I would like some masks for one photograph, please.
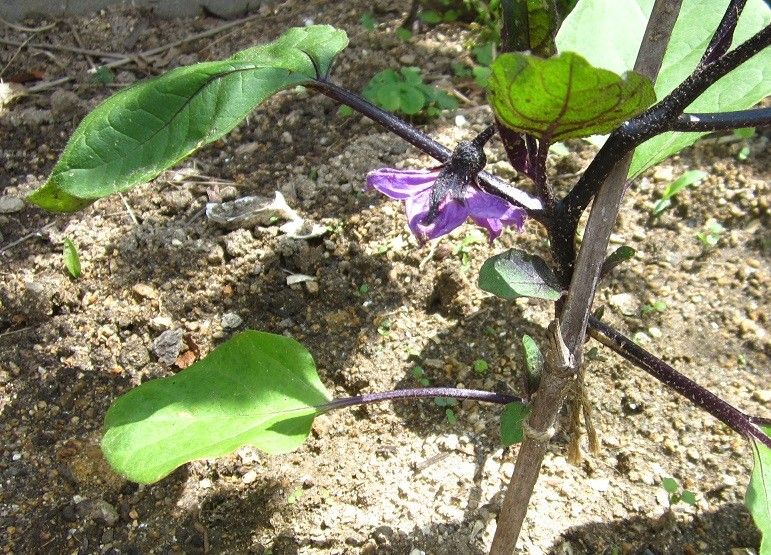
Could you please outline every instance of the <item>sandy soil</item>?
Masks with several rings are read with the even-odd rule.
[[[486,553],[517,448],[501,450],[496,423],[500,409],[467,402],[455,408],[458,421],[451,425],[433,402],[387,404],[337,412],[318,418],[309,441],[294,454],[269,458],[248,447],[222,459],[191,463],[157,485],[139,487],[110,472],[98,449],[102,417],[113,399],[142,381],[180,371],[179,365],[160,363],[152,343],[164,330],[183,330],[182,355],[203,355],[238,330],[249,328],[291,334],[314,353],[322,380],[337,397],[416,385],[411,369],[420,364],[432,384],[521,392],[523,364],[517,343],[524,332],[542,340],[550,306],[538,301],[501,302],[479,291],[473,278],[486,257],[513,245],[544,255],[544,231],[530,221],[523,234],[508,232],[496,245],[470,244],[466,267],[454,248],[474,229],[468,225],[432,246],[418,247],[408,233],[400,204],[361,190],[366,171],[382,166],[429,167],[431,160],[364,119],[338,117],[332,100],[288,91],[271,99],[231,134],[150,183],[71,215],[52,215],[27,205],[0,215],[0,477],[0,522],[5,553]],[[745,141],[708,140],[645,175],[630,192],[613,243],[634,245],[638,256],[605,283],[596,303],[607,307],[606,319],[678,368],[747,412],[769,416],[768,363],[769,263],[767,138],[758,136]],[[561,431],[548,454],[521,540],[522,553],[751,553],[760,540],[742,503],[751,453],[743,439],[602,348],[589,366],[587,380],[601,436],[601,451],[574,467],[566,462],[567,436]],[[77,122],[94,104],[122,86],[178,65],[220,58],[310,20],[346,28],[352,40],[334,70],[336,81],[359,91],[375,70],[417,64],[432,83],[468,97],[457,112],[426,122],[423,127],[448,146],[483,129],[491,118],[480,90],[466,79],[449,77],[452,61],[467,58],[468,29],[443,24],[404,42],[390,33],[408,7],[406,2],[375,2],[378,30],[369,32],[358,23],[369,2],[287,2],[243,26],[116,69],[112,84],[97,83],[86,71],[99,58],[42,48],[1,47],[0,66],[15,80],[77,76],[73,82],[17,101],[0,113],[0,183],[4,197],[19,198],[42,183]],[[30,41],[114,52],[145,50],[223,23],[213,18],[168,22],[139,11],[111,11],[98,17],[68,19]],[[227,230],[207,222],[201,211],[207,201],[278,192],[309,221],[329,226],[325,236],[308,240],[290,239],[276,225]],[[675,206],[654,223],[646,216],[659,190],[691,167],[710,172],[702,186],[682,192]],[[593,151],[579,140],[548,161],[552,176],[580,171]],[[659,480],[670,475],[698,494],[698,505],[668,508]],[[64,269],[61,252],[65,236],[77,243],[85,274],[73,281]],[[718,247],[706,252],[694,237],[712,217],[727,228]],[[499,141],[488,147],[489,168],[508,177]],[[289,273],[315,275],[317,286],[286,285]],[[642,316],[642,305],[664,300],[665,310]],[[5,27],[3,37],[23,41],[32,34]],[[471,366],[481,357],[491,368],[479,376]],[[735,155],[746,144],[752,152],[744,162]]]

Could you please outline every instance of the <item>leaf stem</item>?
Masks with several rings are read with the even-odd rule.
[[[322,412],[359,405],[394,400],[444,397],[465,400],[472,400],[500,404],[508,404],[514,402],[526,404],[524,400],[514,396],[481,390],[477,390],[443,387],[404,389],[372,393],[343,398],[334,399],[327,404],[319,407]]]
[[[699,384],[687,377],[616,330],[590,315],[589,322],[591,336],[624,358],[645,371],[667,386],[716,418],[744,437],[755,439],[771,448],[771,439],[756,427],[750,417]]]
[[[711,63],[726,53],[731,44],[738,20],[746,4],[746,0],[731,0],[722,19],[717,28],[698,65],[706,65]]]
[[[710,132],[751,127],[762,127],[771,125],[771,107],[716,113],[682,113],[668,129],[672,131],[691,132]]]

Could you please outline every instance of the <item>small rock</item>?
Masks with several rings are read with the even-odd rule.
[[[317,281],[313,280],[311,281],[306,281],[305,284],[306,289],[309,293],[314,294],[318,293],[319,289],[319,285]]]
[[[70,118],[74,116],[77,116],[81,106],[81,100],[73,91],[62,89],[57,89],[52,94],[50,100],[52,114],[57,117]]]
[[[13,213],[18,212],[22,210],[24,205],[23,201],[19,198],[7,195],[0,197],[0,213],[5,214]]]
[[[182,350],[183,344],[184,330],[180,329],[168,330],[160,334],[152,343],[152,350],[160,362],[164,364],[170,365],[174,363]]]
[[[242,477],[242,482],[246,484],[248,484],[252,483],[257,479],[257,475],[256,471],[252,470],[248,470]]]
[[[281,135],[281,141],[286,144],[290,144],[293,142],[293,138],[290,132],[286,131],[284,131]]]
[[[117,509],[103,499],[100,499],[87,504],[85,514],[95,520],[101,521],[110,526],[112,526],[117,523],[119,516]]]
[[[136,77],[134,73],[130,71],[125,70],[117,73],[115,77],[115,82],[119,84],[130,84],[136,81]]]
[[[595,479],[589,479],[587,482],[590,487],[596,491],[602,493],[608,491],[610,487],[610,480],[607,478],[599,478]]]
[[[132,290],[137,296],[150,299],[158,299],[158,294],[156,290],[150,286],[145,284],[140,283],[133,286]]]
[[[674,176],[674,169],[670,166],[658,166],[655,171],[653,177],[654,181],[664,182],[668,182],[673,180]]]
[[[629,315],[636,314],[638,303],[634,295],[627,293],[621,293],[610,296],[609,301],[610,305],[618,309],[622,314]]]
[[[151,329],[158,332],[162,332],[167,330],[171,328],[173,324],[173,320],[167,316],[160,316],[160,315],[153,318],[149,321],[149,325]]]
[[[243,319],[236,313],[231,312],[223,315],[221,320],[221,324],[223,328],[228,329],[235,329],[239,327],[243,323]]]
[[[752,398],[757,401],[763,403],[771,403],[771,389],[764,390],[758,390],[753,393]]]
[[[404,64],[407,65],[412,65],[414,64],[416,59],[414,54],[405,54],[401,56],[400,55],[399,61]]]
[[[645,409],[645,404],[643,400],[639,398],[636,394],[632,393],[623,396],[621,402],[624,413],[629,414],[638,414],[642,413]]]

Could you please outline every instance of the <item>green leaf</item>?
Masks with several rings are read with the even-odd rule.
[[[633,258],[636,253],[635,249],[626,245],[623,245],[615,250],[613,253],[606,258],[602,265],[600,276],[605,276],[617,266]]]
[[[761,555],[771,555],[771,449],[758,441],[752,440],[752,445],[754,465],[745,497],[745,504],[762,536],[759,553]],[[771,437],[771,425],[760,426],[763,433]]]
[[[436,24],[442,21],[442,17],[439,13],[434,10],[424,10],[420,15],[420,20],[427,24]]]
[[[413,115],[419,113],[425,105],[426,99],[423,93],[417,89],[407,85],[400,86],[399,103],[400,110],[407,115]]]
[[[502,413],[500,427],[501,439],[504,446],[509,446],[523,441],[524,435],[522,424],[529,414],[529,407],[523,403],[515,402],[506,405]]]
[[[594,65],[619,73],[632,69],[654,0],[581,0],[564,22],[556,38],[557,46],[560,52],[569,51],[579,53]],[[729,0],[684,0],[654,88],[657,98],[662,99],[687,77],[695,68],[726,9]],[[771,93],[771,67],[766,56],[761,53],[728,74],[711,87],[687,108],[687,112],[722,112],[749,108]],[[666,133],[648,141],[636,149],[629,174],[631,178],[696,141],[703,133]],[[733,39],[733,47],[744,41],[771,22],[771,10],[763,0],[748,0],[740,18]]]
[[[612,72],[591,66],[585,59],[576,54],[565,52],[556,57],[547,59],[520,53],[505,53],[493,61],[489,87],[491,105],[501,121],[515,131],[527,133],[551,142],[609,132],[624,121],[641,112],[655,101],[653,86],[646,77],[629,71],[622,77]]]
[[[562,296],[562,290],[558,280],[545,261],[538,257],[516,249],[512,249],[503,253],[493,256],[485,261],[480,271],[478,282],[479,287],[483,290],[505,299],[514,299],[522,297],[530,297],[556,301]]]
[[[372,12],[367,12],[361,16],[360,20],[360,24],[366,29],[370,31],[374,29],[377,24],[377,22]]]
[[[671,204],[671,200],[674,196],[687,187],[698,183],[708,175],[706,172],[698,170],[691,170],[681,176],[669,185],[664,191],[661,198],[656,203],[651,211],[653,217],[659,216]]]
[[[522,338],[522,343],[524,354],[527,379],[528,391],[533,392],[537,391],[545,363],[545,359],[536,341],[530,336],[526,334]]]
[[[685,503],[694,506],[697,502],[695,493],[689,490],[683,490],[681,497],[681,500]]]
[[[661,485],[664,490],[671,494],[677,493],[679,489],[679,484],[674,478],[668,477],[663,479]]]
[[[400,39],[404,41],[408,41],[412,37],[412,33],[409,29],[402,27],[400,27],[395,30],[395,35]]]
[[[46,183],[28,196],[28,201],[49,210],[64,212],[79,210],[98,199],[148,181],[204,145],[220,138],[231,130],[265,99],[283,89],[316,78],[316,67],[323,75],[328,71],[333,58],[347,43],[346,33],[329,26],[312,26],[292,29],[273,42],[242,51],[227,60],[202,63],[175,69],[157,78],[139,83],[110,97],[88,114],[75,131]]]
[[[81,265],[78,253],[75,245],[69,238],[65,238],[63,242],[64,243],[63,250],[63,260],[66,268],[71,276],[76,279],[81,276]]]
[[[489,368],[489,364],[483,359],[476,359],[473,363],[473,368],[475,373],[480,374],[485,374]]]
[[[154,483],[188,461],[225,455],[244,445],[252,445],[269,454],[285,453],[296,449],[307,438],[318,407],[331,399],[318,377],[312,357],[300,343],[284,336],[255,331],[245,331],[222,344],[203,359],[176,375],[146,382],[118,398],[109,409],[105,419],[105,434],[102,440],[102,449],[107,460],[117,472],[136,482]]]

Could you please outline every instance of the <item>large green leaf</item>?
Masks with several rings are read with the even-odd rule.
[[[522,297],[530,297],[556,301],[562,296],[561,288],[558,280],[544,260],[536,256],[517,249],[510,250],[491,257],[484,262],[479,275],[478,284],[481,289],[502,298],[511,300]]]
[[[771,555],[771,449],[758,441],[752,441],[754,464],[753,469],[745,498],[745,503],[752,517],[762,536],[759,555]],[[771,437],[771,426],[761,426],[762,431]]]
[[[244,445],[252,445],[269,454],[285,453],[295,449],[306,439],[319,406],[329,401],[330,397],[318,378],[312,357],[302,345],[287,337],[254,331],[245,331],[222,344],[203,359],[176,375],[146,382],[117,399],[107,413],[102,448],[107,460],[117,472],[136,482],[151,483],[159,480],[181,465],[193,460],[225,455]]]
[[[272,43],[244,50],[227,60],[202,63],[175,69],[157,78],[137,84],[110,97],[88,114],[73,134],[47,182],[27,197],[29,201],[49,210],[67,212],[81,209],[99,198],[128,189],[151,179],[197,149],[225,135],[263,101],[280,90],[315,78],[317,67],[322,74],[328,70],[333,57],[347,45],[347,38],[344,32],[329,26],[312,26],[292,29]]]
[[[654,0],[580,0],[561,27],[556,39],[559,52],[575,52],[584,56],[592,65],[620,73],[633,68],[638,49]],[[662,99],[687,77],[696,66],[725,11],[729,0],[684,0],[660,71],[654,87],[657,98]],[[721,79],[688,107],[688,112],[717,112],[747,109],[771,93],[771,63],[765,50]],[[696,141],[703,133],[667,133],[648,141],[636,149],[628,176],[633,177]],[[748,0],[734,34],[733,45],[738,45],[771,22],[771,10],[763,0]]]
[[[491,104],[500,121],[516,131],[527,133],[551,142],[609,132],[624,121],[641,112],[656,100],[652,85],[648,79],[631,71],[622,77],[610,71],[594,67],[579,55],[566,52],[554,58],[545,59],[521,53],[509,53],[499,56],[493,64],[489,88]]]

